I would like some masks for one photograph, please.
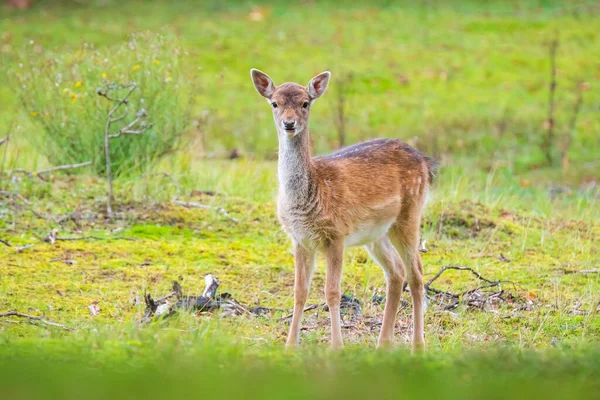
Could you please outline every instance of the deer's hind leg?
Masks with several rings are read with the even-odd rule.
[[[420,212],[418,218],[411,218],[405,219],[393,225],[388,233],[391,241],[398,252],[406,268],[407,274],[407,279],[410,289],[413,305],[413,351],[424,349],[424,297],[423,268],[418,249],[420,233],[419,227],[420,221]]]
[[[413,351],[423,349],[425,345],[424,340],[424,297],[423,266],[420,258],[419,249],[421,216],[425,200],[426,190],[425,178],[420,178],[415,183],[418,187],[412,197],[407,197],[404,202],[395,223],[391,227],[388,233],[389,238],[396,249],[406,267],[407,277],[413,304]]]
[[[392,345],[394,331],[394,327],[403,289],[403,284],[406,272],[401,259],[389,238],[385,236],[365,246],[366,250],[376,263],[383,269],[386,279],[386,300],[383,321],[378,341],[378,347],[386,347]]]

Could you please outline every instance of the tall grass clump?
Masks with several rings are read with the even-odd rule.
[[[183,62],[187,54],[181,47],[179,39],[171,33],[133,35],[125,43],[96,49],[93,44],[85,43],[76,51],[57,54],[32,40],[19,51],[7,68],[14,72],[13,87],[16,95],[26,113],[40,129],[41,133],[33,131],[26,137],[54,166],[91,160],[94,172],[98,174],[104,174],[106,165],[103,148],[105,127],[110,104],[107,99],[98,95],[98,89],[112,83],[124,84],[135,83],[139,89],[130,96],[127,106],[132,110],[143,108],[147,111],[152,128],[140,135],[123,137],[111,144],[112,159],[111,166],[115,175],[141,170],[157,159],[176,150],[181,146],[190,116],[193,97],[189,82],[184,84]]]

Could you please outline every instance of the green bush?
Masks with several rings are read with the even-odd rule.
[[[152,128],[140,135],[124,136],[111,141],[112,160],[111,165],[115,175],[142,170],[158,158],[180,148],[190,116],[192,97],[183,82],[182,61],[187,54],[181,47],[178,38],[172,34],[143,34],[132,35],[127,42],[99,50],[87,43],[73,53],[55,54],[32,41],[18,53],[17,62],[11,69],[14,73],[15,92],[23,107],[35,123],[41,127],[42,135],[37,132],[30,133],[27,138],[54,166],[92,160],[94,172],[101,174],[105,171],[104,144],[104,134],[108,111],[113,105],[105,98],[98,95],[98,89],[110,83],[136,83],[137,88],[128,100],[128,116],[112,125],[111,134],[134,119],[137,111],[143,107],[148,113],[148,122],[152,123]]]

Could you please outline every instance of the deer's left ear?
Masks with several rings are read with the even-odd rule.
[[[312,78],[308,85],[308,89],[309,95],[313,100],[323,95],[327,88],[330,78],[330,72],[326,71]]]

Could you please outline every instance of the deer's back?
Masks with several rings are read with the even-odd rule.
[[[284,205],[279,207],[279,217],[287,231],[298,240],[305,237],[312,241],[323,241],[339,235],[346,237],[348,245],[365,244],[382,236],[401,215],[404,208],[418,206],[418,215],[434,173],[434,162],[399,139],[375,139],[344,148],[329,155],[313,158],[315,190],[315,195],[308,199],[311,204],[303,204],[304,198],[295,198],[296,207],[292,209]],[[283,196],[295,196],[291,192]]]

